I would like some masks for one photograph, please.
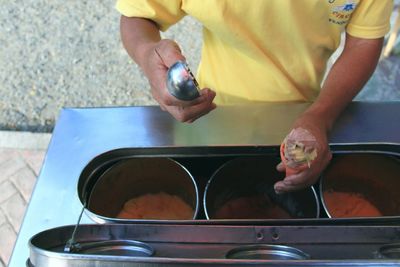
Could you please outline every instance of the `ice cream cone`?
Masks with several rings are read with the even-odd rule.
[[[302,164],[295,167],[296,168],[290,167],[287,165],[288,161],[286,157],[285,156],[285,142],[282,142],[281,146],[280,147],[280,154],[281,160],[285,167],[286,177],[292,175],[299,173],[304,170],[308,168],[308,165],[306,164]]]

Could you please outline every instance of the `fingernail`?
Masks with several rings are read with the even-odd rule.
[[[283,188],[279,186],[275,186],[274,189],[276,194],[282,194],[284,190],[283,189]]]
[[[284,193],[283,190],[275,190],[275,192],[278,196],[279,195]]]
[[[208,98],[206,94],[203,94],[199,96],[198,98],[202,103],[202,101],[206,101]]]
[[[294,183],[290,180],[283,180],[283,183],[286,185],[291,185]]]

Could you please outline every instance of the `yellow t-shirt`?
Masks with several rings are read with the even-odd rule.
[[[393,0],[254,0],[247,1],[233,0],[118,0],[117,9],[126,17],[143,17],[155,21],[163,32],[186,15],[194,17],[203,24],[203,41],[202,56],[198,73],[198,80],[201,87],[207,87],[217,91],[216,104],[231,104],[249,101],[293,101],[314,100],[318,94],[326,67],[327,60],[339,45],[341,33],[344,29],[352,36],[363,38],[379,38],[385,35],[390,27],[390,15],[392,11]]]

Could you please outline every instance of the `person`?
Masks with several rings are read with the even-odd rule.
[[[294,122],[291,136],[296,138],[296,129],[316,141],[312,144],[317,153],[310,166],[300,172],[288,176],[275,184],[275,190],[279,193],[297,190],[314,184],[331,159],[331,154],[328,142],[329,131],[339,115],[358,93],[371,76],[377,64],[382,49],[384,36],[389,31],[393,0],[307,0],[285,1],[280,0],[260,1],[220,0],[118,0],[116,6],[121,14],[120,28],[123,45],[132,59],[140,66],[150,83],[152,95],[163,110],[168,112],[179,121],[190,123],[212,111],[217,105],[231,105],[256,102],[307,101],[313,103]],[[188,14],[203,24],[203,41],[202,54],[197,77],[202,90],[199,97],[191,101],[180,101],[168,93],[165,82],[167,69],[176,61],[185,59],[176,41],[160,38],[160,31],[164,31]],[[345,34],[345,42],[343,51],[325,77],[328,59],[339,46],[343,31]],[[276,167],[280,171],[284,171],[286,167],[280,164]]]

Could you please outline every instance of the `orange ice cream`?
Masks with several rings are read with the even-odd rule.
[[[328,190],[330,191],[324,191],[323,196],[331,217],[336,218],[364,217],[377,217],[382,216],[381,212],[362,195],[357,193],[345,192],[337,192]]]
[[[148,219],[171,220],[188,220],[193,218],[194,212],[193,208],[181,199],[180,197],[162,192],[154,194],[147,194],[136,197],[129,200],[124,204],[123,208],[117,216],[117,218],[124,219]]]

